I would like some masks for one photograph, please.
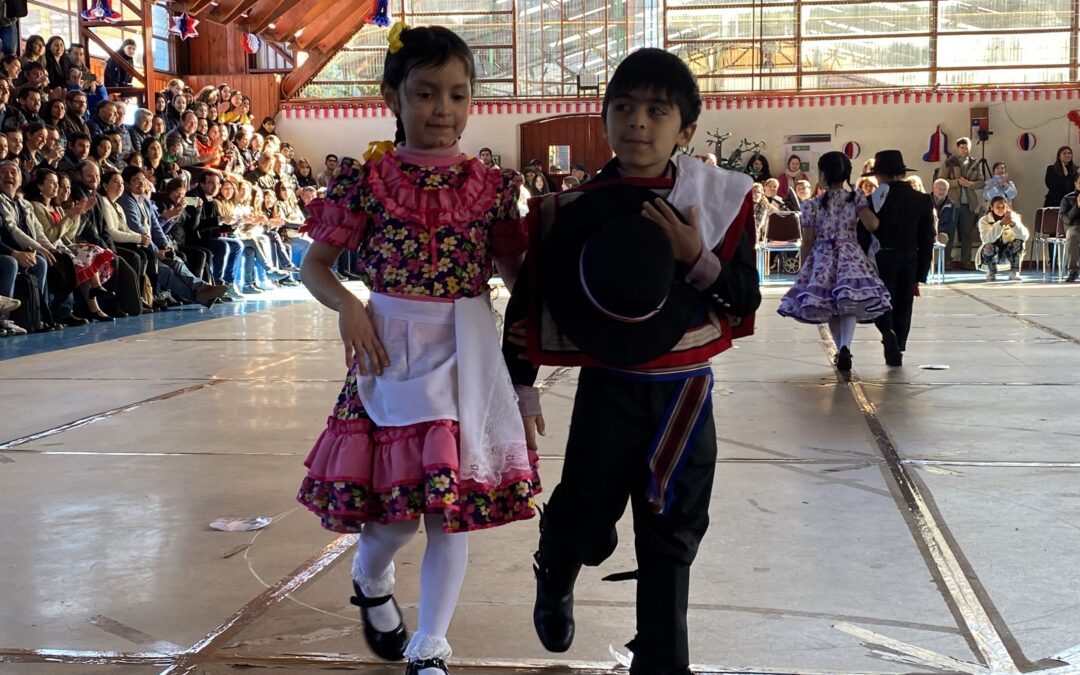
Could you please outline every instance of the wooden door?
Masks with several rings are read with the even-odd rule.
[[[590,176],[594,176],[612,157],[612,152],[604,136],[602,118],[598,115],[581,114],[554,117],[521,124],[521,149],[520,160],[522,169],[533,159],[539,159],[545,171],[556,181],[568,174],[573,163],[582,162],[586,164]],[[567,166],[554,166],[550,159],[552,148],[564,149],[568,147],[569,151],[555,153],[569,159]]]

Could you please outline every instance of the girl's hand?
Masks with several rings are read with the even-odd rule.
[[[374,375],[381,375],[384,367],[389,366],[389,359],[363,303],[357,299],[349,301],[339,312],[339,328],[345,347],[346,366],[350,367],[355,363],[358,367],[360,374],[365,376],[369,374],[367,365],[370,361],[371,370]]]

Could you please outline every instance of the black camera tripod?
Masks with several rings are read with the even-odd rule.
[[[978,131],[976,144],[980,147],[980,158],[978,162],[978,166],[982,175],[984,180],[988,180],[992,175],[992,171],[985,157],[986,144],[993,132],[981,129]]]

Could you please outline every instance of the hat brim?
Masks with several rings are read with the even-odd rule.
[[[873,170],[869,172],[861,174],[860,178],[861,177],[870,177],[878,175],[898,175],[901,173],[909,173],[916,172],[917,170],[904,166],[899,171],[893,172],[892,171],[886,172],[878,172],[877,170]]]
[[[664,304],[654,316],[639,322],[627,322],[614,319],[600,312],[587,297],[581,283],[579,264],[582,249],[591,235],[621,216],[640,214],[642,203],[658,198],[655,192],[638,186],[614,185],[592,190],[559,209],[557,220],[544,242],[543,266],[541,275],[544,298],[558,330],[582,352],[599,361],[614,366],[628,366],[646,363],[670,351],[684,335],[701,303],[696,291],[683,281],[673,279]]]

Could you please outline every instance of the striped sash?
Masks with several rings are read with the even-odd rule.
[[[647,497],[654,512],[664,515],[675,499],[674,484],[687,459],[689,448],[693,446],[705,421],[712,411],[712,392],[713,378],[711,368],[707,365],[691,369],[672,369],[664,371],[643,372],[615,371],[619,376],[638,381],[675,381],[679,382],[669,401],[659,428],[651,443],[647,458],[651,473]]]

